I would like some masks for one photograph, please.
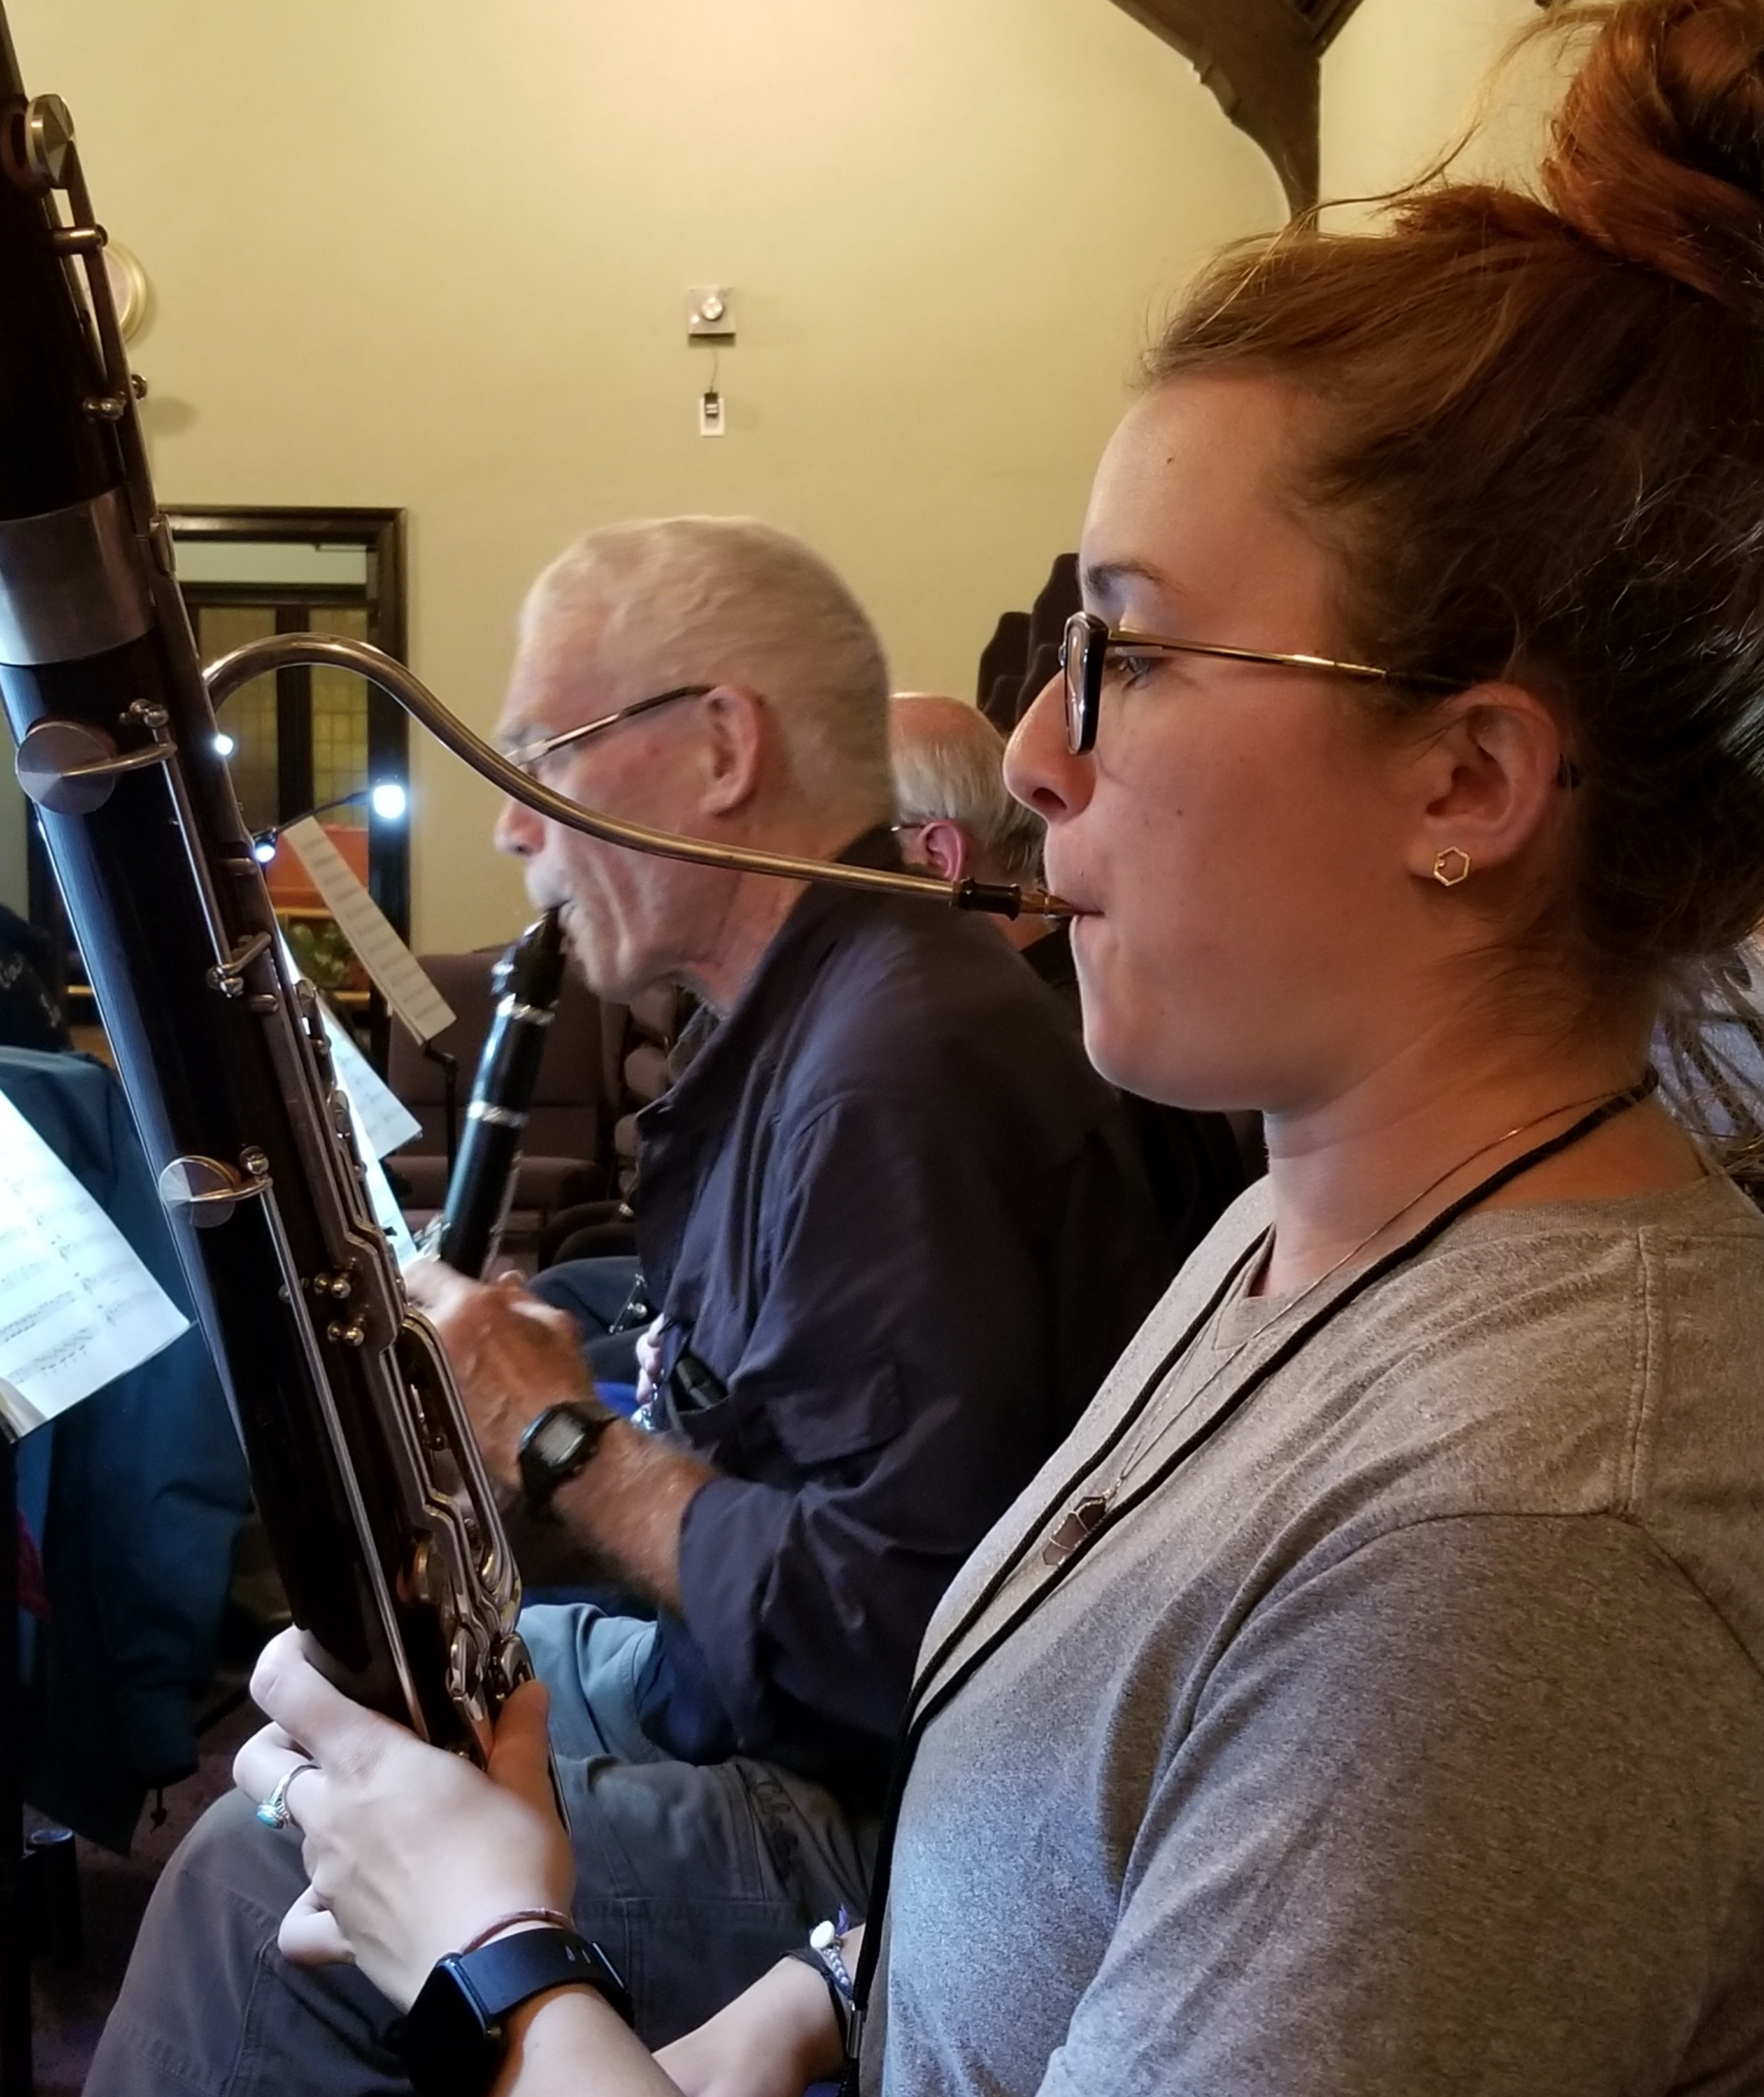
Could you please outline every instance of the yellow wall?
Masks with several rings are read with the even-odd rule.
[[[155,303],[134,352],[145,375],[160,493],[170,503],[401,505],[410,513],[414,663],[471,720],[493,715],[523,583],[576,530],[622,514],[752,510],[803,534],[838,563],[880,620],[899,685],[966,692],[996,611],[1032,595],[1053,554],[1073,542],[1089,473],[1152,320],[1200,250],[1282,216],[1273,174],[1175,54],[1104,0],[9,0],[27,85],[63,94],[74,110],[100,215],[147,267]],[[519,918],[518,882],[488,851],[493,797],[431,746],[416,760],[415,939],[431,948],[497,939]],[[709,281],[736,287],[741,339],[720,361],[730,433],[700,440],[694,408],[711,358],[685,341],[685,289]]]
[[[1535,0],[1363,0],[1325,55],[1323,64],[1320,189],[1325,199],[1375,196],[1419,173],[1457,139],[1472,114],[1484,78],[1515,33],[1539,20]],[[1504,80],[1486,126],[1459,165],[1459,172],[1493,174],[1525,169],[1535,159],[1541,110],[1548,92],[1547,68],[1529,62]],[[1360,214],[1345,209],[1332,222],[1348,224]]]

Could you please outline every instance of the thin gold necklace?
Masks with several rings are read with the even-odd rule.
[[[1172,1415],[1148,1421],[1124,1454],[1112,1483],[1101,1493],[1085,1495],[1068,1511],[1040,1553],[1044,1564],[1060,1565],[1100,1523],[1141,1465],[1254,1341],[1265,1341],[1332,1279],[1454,1177],[1495,1149],[1561,1115],[1626,1101],[1638,1105],[1658,1085],[1657,1074],[1650,1069],[1639,1085],[1564,1102],[1490,1139],[1440,1173],[1361,1238],[1298,1293],[1288,1298],[1208,1372]],[[1220,1324],[1236,1292],[1222,1299],[1215,1312],[1165,1373],[1165,1380],[1178,1373]],[[1262,1270],[1273,1246],[1272,1227],[1266,1233],[1260,1256],[1245,1270],[1250,1277]]]

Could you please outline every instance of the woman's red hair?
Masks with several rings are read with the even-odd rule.
[[[1293,492],[1341,554],[1344,650],[1398,670],[1462,681],[1517,675],[1558,708],[1580,781],[1574,803],[1578,876],[1564,917],[1591,980],[1638,984],[1735,943],[1764,917],[1764,0],[1630,0],[1557,11],[1593,37],[1557,116],[1537,197],[1492,185],[1432,183],[1395,199],[1379,233],[1338,236],[1307,224],[1219,260],[1203,275],[1149,361],[1152,380],[1235,367],[1270,371],[1298,386],[1308,404],[1306,455],[1293,462]]]

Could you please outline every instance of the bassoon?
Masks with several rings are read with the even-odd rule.
[[[1067,914],[1041,891],[812,860],[661,833],[589,811],[536,782],[457,720],[405,667],[361,641],[295,633],[247,644],[203,672],[177,583],[173,536],[153,494],[130,373],[68,110],[55,95],[28,98],[0,9],[0,699],[128,1097],[245,1451],[256,1495],[293,1612],[319,1665],[348,1692],[438,1743],[484,1757],[495,1710],[528,1668],[516,1629],[519,1582],[454,1382],[431,1328],[409,1307],[387,1240],[374,1223],[313,993],[284,965],[270,900],[217,741],[216,707],[243,683],[287,666],[327,664],[378,684],[485,778],[552,821],[619,846],[731,869],[920,897],[1000,913]]]
[[[216,720],[175,578],[171,538],[150,484],[129,374],[68,112],[54,96],[28,101],[0,17],[0,698],[113,1052],[244,1447],[256,1495],[294,1616],[335,1680],[434,1741],[483,1755],[494,1711],[527,1668],[518,1634],[519,1579],[448,1364],[429,1325],[408,1306],[386,1239],[374,1223],[313,993],[285,966],[269,898],[217,745]]]

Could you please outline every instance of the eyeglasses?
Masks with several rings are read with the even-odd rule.
[[[1066,621],[1059,658],[1063,674],[1069,746],[1074,754],[1085,754],[1095,746],[1105,667],[1110,657],[1140,653],[1188,654],[1342,675],[1360,681],[1423,685],[1446,690],[1457,689],[1454,681],[1432,676],[1400,673],[1375,667],[1301,654],[1286,654],[1147,636],[1125,631],[1112,632],[1102,618],[1079,611]]]
[[[538,768],[552,753],[609,729],[623,722],[677,700],[706,696],[716,687],[694,685],[673,689],[637,702],[560,733],[523,745],[508,752],[509,761],[527,775],[536,778]]]

